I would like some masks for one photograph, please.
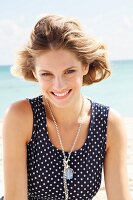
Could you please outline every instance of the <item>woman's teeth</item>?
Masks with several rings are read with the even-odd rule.
[[[69,91],[62,93],[55,93],[53,92],[54,95],[57,96],[61,97],[67,95]]]

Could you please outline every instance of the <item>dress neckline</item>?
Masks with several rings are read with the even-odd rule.
[[[93,115],[94,107],[93,109],[94,105],[92,104],[94,104],[92,100],[87,98],[90,102],[91,103],[90,112],[90,120],[88,128],[88,133],[85,140],[84,144],[78,149],[71,152],[73,153],[70,154],[77,154],[84,150],[86,146],[89,142],[91,136],[91,132],[90,129],[92,125],[93,119]],[[45,105],[44,104],[43,99],[43,95],[40,96],[40,97],[42,105],[42,109],[44,110],[44,116],[45,114],[44,119],[44,123],[46,127],[47,137],[47,138],[49,142],[50,147],[54,149],[53,150],[61,154],[62,154],[62,150],[58,148],[52,143],[50,138],[49,137],[47,126],[46,113]],[[63,151],[66,153],[64,154],[69,154],[69,152],[67,151]]]

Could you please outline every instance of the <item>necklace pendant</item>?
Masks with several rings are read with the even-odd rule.
[[[71,169],[69,165],[68,165],[64,167],[64,174],[65,178],[69,180],[73,178],[73,176],[74,172],[72,168]]]
[[[70,180],[71,179],[73,178],[73,173],[74,173],[72,168],[69,167],[67,168],[65,174],[66,172],[66,179]]]

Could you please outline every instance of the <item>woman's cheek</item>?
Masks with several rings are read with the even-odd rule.
[[[40,83],[40,87],[45,90],[48,90],[46,89],[50,88],[50,84],[49,81],[41,81]]]

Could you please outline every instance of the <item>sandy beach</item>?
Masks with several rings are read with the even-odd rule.
[[[127,128],[128,144],[128,155],[127,162],[128,172],[129,182],[130,192],[133,200],[133,118],[127,118],[126,117],[125,122]],[[3,193],[3,174],[2,157],[2,137],[1,133],[2,123],[2,119],[0,122],[0,197]],[[100,190],[99,191],[95,197],[94,200],[107,200],[105,189],[104,182],[104,178],[103,178]]]

